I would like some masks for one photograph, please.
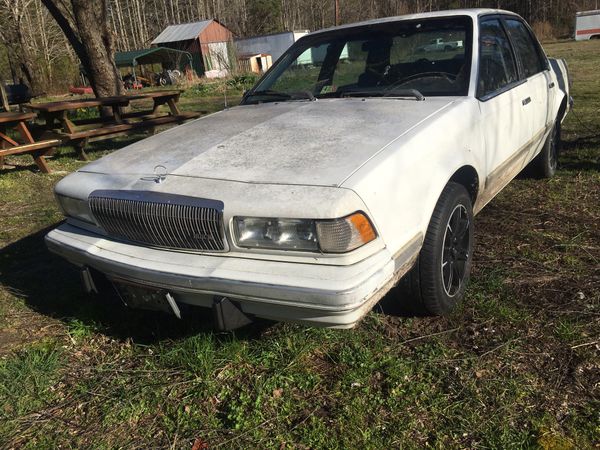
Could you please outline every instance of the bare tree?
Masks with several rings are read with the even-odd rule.
[[[5,45],[12,73],[24,75],[35,92],[43,91],[45,86],[55,84],[56,61],[74,61],[73,66],[78,66],[73,54],[80,60],[97,95],[113,95],[121,92],[122,87],[113,59],[114,50],[129,50],[146,47],[168,25],[214,18],[229,28],[238,37],[288,30],[308,29],[313,30],[334,25],[337,16],[340,24],[387,16],[455,8],[488,7],[512,10],[522,15],[546,38],[568,35],[572,31],[575,11],[597,8],[597,0],[319,0],[0,0],[0,42]],[[65,51],[65,38],[73,49]],[[55,20],[48,20],[48,12]],[[49,11],[39,7],[40,3]]]
[[[10,18],[7,28],[3,28],[0,32],[0,36],[7,45],[11,46],[18,57],[20,62],[20,69],[29,83],[31,90],[35,93],[41,93],[44,89],[46,84],[40,71],[36,63],[36,59],[31,44],[28,40],[25,31],[27,28],[25,22],[26,13],[31,6],[34,0],[3,0],[0,4],[3,10]]]
[[[124,90],[114,59],[114,53],[113,36],[110,28],[108,0],[70,0],[70,10],[58,0],[41,0],[61,28],[80,60],[96,96],[101,97],[123,94]]]

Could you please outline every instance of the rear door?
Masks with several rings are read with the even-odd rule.
[[[523,104],[526,116],[532,127],[531,142],[524,164],[528,163],[540,151],[550,129],[553,119],[549,115],[551,103],[554,99],[549,94],[549,90],[554,95],[557,89],[552,80],[549,63],[538,42],[529,28],[519,17],[505,17],[504,22],[515,52],[519,66],[522,79],[526,81],[526,95],[523,100]]]
[[[520,76],[516,57],[501,19],[499,16],[488,16],[480,19],[479,36],[479,59],[477,95],[482,119],[481,125],[486,147],[486,169],[485,204],[516,175],[522,166],[523,152],[531,138],[532,129],[523,100],[530,96],[526,81]]]

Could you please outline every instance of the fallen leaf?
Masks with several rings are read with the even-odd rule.
[[[281,397],[283,393],[283,389],[279,388],[280,389],[274,389],[272,393],[273,397],[275,398],[279,398]]]
[[[191,450],[205,450],[209,448],[208,444],[205,442],[200,438],[196,438],[193,445]]]

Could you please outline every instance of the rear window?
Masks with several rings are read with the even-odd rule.
[[[541,50],[526,26],[520,20],[512,19],[507,19],[506,23],[508,31],[522,66],[526,78],[530,77],[545,70],[546,66],[541,54]]]

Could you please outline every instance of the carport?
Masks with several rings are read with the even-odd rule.
[[[136,73],[136,66],[159,64],[165,68],[174,69],[178,68],[185,69],[187,67],[192,68],[192,57],[189,52],[163,47],[149,48],[115,53],[115,63],[118,68],[131,67],[133,70],[132,75],[137,82]]]

